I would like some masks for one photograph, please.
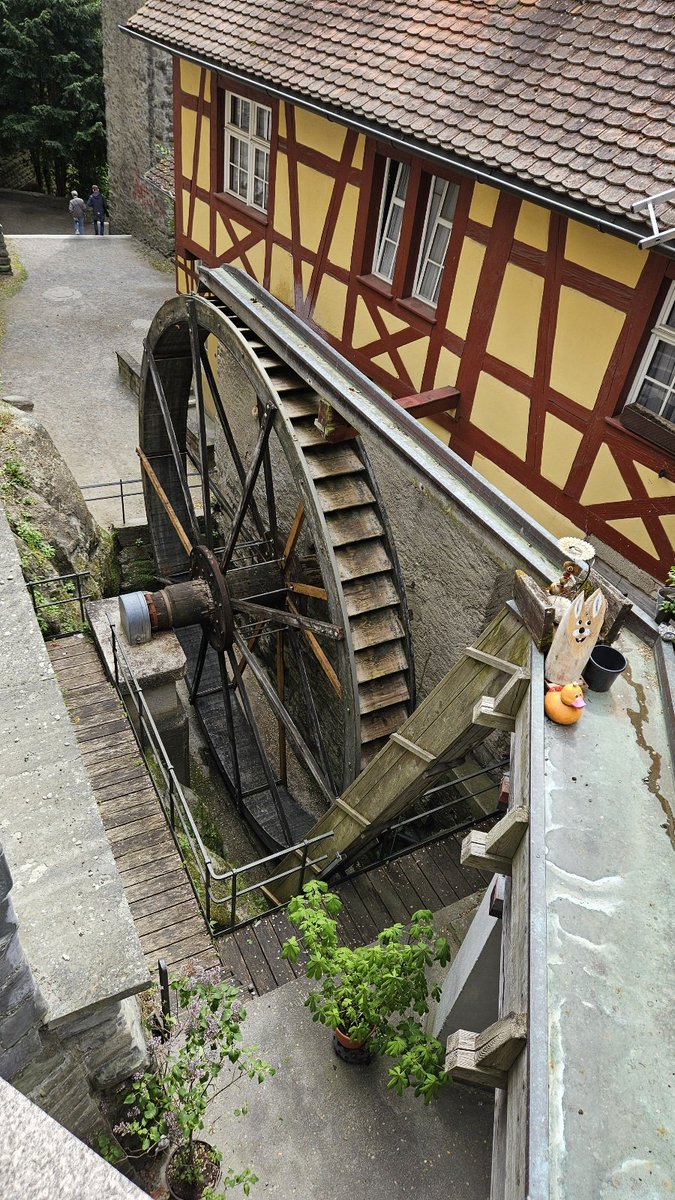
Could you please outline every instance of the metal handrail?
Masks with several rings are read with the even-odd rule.
[[[89,578],[91,573],[87,571],[82,571],[27,581],[26,582],[36,616],[42,610],[76,603],[79,604],[81,620],[83,625],[87,625],[87,619],[84,607],[84,601],[91,598],[82,591],[82,579]],[[62,583],[71,580],[76,580],[76,594],[59,599],[54,599],[38,604],[35,598],[35,589],[39,587],[53,583]],[[57,634],[49,635],[54,639],[70,635],[71,631],[66,631]]]
[[[137,485],[142,485],[143,480],[140,478],[112,480],[101,483],[81,484],[80,489],[86,502],[90,504],[106,500],[118,500],[120,504],[122,517],[122,526],[126,525],[126,513],[125,500],[144,495],[142,487],[135,491],[124,490]],[[190,482],[196,479],[201,481],[201,475],[197,472],[189,472],[187,476],[188,486],[191,490],[200,490],[201,482]],[[116,489],[103,495],[91,495],[85,494],[103,489]]]
[[[136,719],[131,721],[132,730],[146,765],[163,813],[186,869],[195,897],[212,936],[219,937],[259,919],[259,915],[238,920],[237,905],[243,896],[259,892],[269,901],[270,885],[292,876],[299,876],[298,889],[302,888],[307,872],[328,861],[328,853],[310,857],[311,847],[333,836],[333,831],[302,841],[249,863],[220,872],[215,869],[140,686],[118,637],[115,626],[110,622],[115,687],[124,703],[131,699]],[[280,858],[295,854],[300,861],[287,869],[241,887],[239,879],[266,867]],[[187,841],[191,858],[201,880],[203,897],[186,860],[185,848],[181,843],[181,833]],[[214,917],[214,908],[227,908],[229,918],[226,922]],[[276,902],[266,911],[273,912],[284,907],[286,902]],[[149,762],[150,752],[155,757],[154,765]],[[157,779],[158,768],[162,783]]]

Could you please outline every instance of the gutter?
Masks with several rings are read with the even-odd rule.
[[[637,244],[646,236],[643,228],[601,215],[591,205],[572,203],[545,189],[533,189],[496,170],[487,169],[442,150],[436,150],[418,139],[392,134],[390,130],[307,98],[296,92],[263,82],[257,77],[223,67],[154,38],[137,32],[125,25],[118,25],[120,31],[152,47],[177,56],[200,67],[214,72],[227,80],[253,88],[274,99],[287,102],[353,129],[396,150],[412,153],[490,186],[496,187],[536,204],[542,205],[597,229]],[[675,247],[665,245],[655,248],[670,257],[675,257]]]

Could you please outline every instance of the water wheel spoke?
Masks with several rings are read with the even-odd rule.
[[[291,526],[289,533],[281,558],[281,563],[284,567],[293,554],[305,519],[305,510],[304,503],[300,502]]]
[[[306,706],[306,710],[313,739],[317,749],[322,769],[334,794],[338,794],[339,790],[336,786],[323,739],[323,735],[314,697],[310,684],[309,678],[301,647],[298,643],[295,636],[291,636],[288,640],[293,653],[298,670]]]
[[[292,612],[281,608],[268,607],[248,600],[232,598],[232,610],[257,616],[262,619],[274,621],[280,625],[301,629],[332,641],[341,641],[344,636],[344,632],[339,626],[302,615],[291,603]]]
[[[194,705],[197,697],[206,658],[208,647],[208,635],[205,629],[203,630],[199,648],[198,655],[193,678],[189,693],[190,704]]]
[[[241,527],[252,497],[253,491],[263,460],[276,415],[276,409],[270,404],[265,410],[262,417],[260,430],[249,470],[244,483],[241,498],[232,522],[229,538],[220,564],[221,570],[225,572],[233,555]]]
[[[193,548],[193,544],[183,526],[147,457],[141,449],[137,447],[137,453],[147,477],[158,497],[184,549],[189,557]]]
[[[169,444],[190,527],[190,533],[194,544],[200,541],[199,532],[185,469],[164,389],[155,358],[146,341],[144,347],[151,376],[154,386]]]
[[[213,549],[213,538],[206,427],[201,360],[199,344],[199,331],[193,301],[188,301],[187,304],[193,367],[193,376],[196,388],[199,431],[201,485],[205,537],[205,541],[209,549]]]
[[[241,811],[242,793],[241,777],[235,733],[230,682],[228,677],[224,652],[217,654],[222,688],[227,727],[232,759],[232,786],[238,811]]]
[[[200,360],[223,434],[224,434],[231,457],[243,489],[246,481],[246,472],[229,424],[225,409],[205,347],[199,347]],[[266,538],[266,531],[254,498],[252,496],[250,506],[251,513],[261,538]]]
[[[291,831],[275,778],[256,723],[241,672],[239,670],[236,656],[230,648],[228,655],[235,685],[251,731],[254,737],[266,780],[287,846],[292,843]],[[263,672],[261,671],[243,639],[235,633],[235,642],[260,684],[262,678],[276,701],[276,695]]]
[[[313,633],[310,629],[303,628],[303,632],[312,651],[322,670],[327,677],[338,697],[342,698],[342,688],[339,677]],[[288,603],[292,612],[299,616],[298,612],[289,597]]]
[[[326,601],[328,598],[328,594],[325,588],[307,584],[300,582],[287,580],[286,585],[289,591],[301,595]]]
[[[235,630],[235,641],[257,681],[275,717],[283,724],[289,741],[328,802],[333,803],[334,794],[317,763],[312,752],[302,736],[293,718],[279,698],[267,675],[254,656],[248,649],[243,639]]]

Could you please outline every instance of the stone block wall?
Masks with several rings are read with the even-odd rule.
[[[116,234],[128,233],[168,256],[174,253],[173,201],[164,188],[157,187],[147,173],[170,158],[173,143],[172,88],[172,61],[170,56],[124,34],[119,29],[139,6],[132,0],[102,0],[102,25],[111,217],[111,231]]]
[[[0,849],[0,1077],[10,1080],[41,1053],[42,1047],[39,1031],[46,1011],[46,1005],[41,995],[20,941],[17,918],[10,895],[13,880],[4,852]]]

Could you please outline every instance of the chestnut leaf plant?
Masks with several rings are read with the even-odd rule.
[[[416,911],[408,926],[398,923],[380,932],[374,945],[351,948],[340,944],[336,922],[343,903],[324,881],[307,882],[301,894],[289,902],[288,919],[298,928],[299,938],[293,935],[284,942],[282,956],[295,964],[304,950],[308,956],[306,975],[322,985],[309,993],[306,1003],[315,1021],[342,1032],[355,1041],[366,1043],[373,1053],[396,1060],[389,1069],[389,1087],[401,1094],[409,1087],[428,1104],[451,1079],[444,1068],[445,1050],[441,1042],[424,1031],[424,1018],[428,1012],[430,999],[439,999],[440,986],[429,989],[427,971],[434,963],[445,967],[451,958],[447,940],[434,934],[431,910]]]

